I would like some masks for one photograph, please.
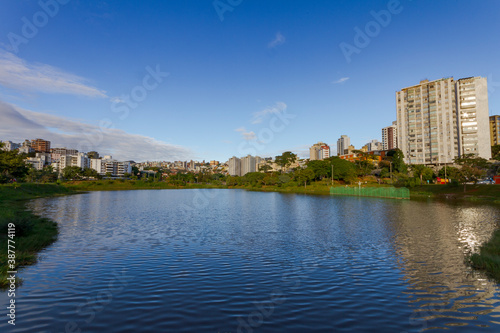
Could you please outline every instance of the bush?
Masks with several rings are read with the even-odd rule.
[[[8,225],[12,222],[15,226],[15,238],[20,237],[27,234],[32,230],[34,226],[32,220],[27,216],[22,215],[18,216],[4,216],[0,221],[0,235],[8,235]]]

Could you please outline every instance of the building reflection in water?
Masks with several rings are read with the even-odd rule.
[[[479,246],[490,238],[493,232],[499,225],[500,210],[494,206],[466,204],[460,206],[433,202],[406,202],[398,206],[396,215],[392,209],[386,219],[391,221],[394,231],[394,245],[400,259],[400,266],[408,285],[408,299],[415,312],[409,320],[416,329],[445,328],[468,325],[465,321],[477,320],[477,328],[493,329],[492,325],[500,324],[500,307],[498,303],[499,285],[486,277],[483,273],[472,270],[466,263],[466,255],[478,250]]]

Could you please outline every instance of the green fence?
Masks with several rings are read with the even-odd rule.
[[[363,187],[361,188],[357,186],[353,187],[344,187],[341,186],[337,187],[330,187],[330,194],[342,195],[353,196],[376,197],[388,198],[405,199],[410,199],[410,193],[409,189],[405,188],[385,187]]]

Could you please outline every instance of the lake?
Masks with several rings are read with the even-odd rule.
[[[368,332],[418,332],[431,329],[464,332],[500,332],[500,286],[481,273],[471,270],[464,261],[466,254],[477,249],[500,224],[500,208],[492,205],[462,204],[387,199],[252,192],[242,190],[202,189],[198,190],[146,190],[91,193],[33,200],[28,206],[37,213],[52,219],[60,225],[59,240],[42,252],[39,263],[21,270],[18,275],[25,281],[16,294],[17,315],[15,330],[7,322],[7,317],[0,321],[0,331],[29,332],[321,332],[345,331]],[[0,292],[0,305],[5,310],[8,300],[6,292]]]

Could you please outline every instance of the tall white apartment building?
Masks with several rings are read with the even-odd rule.
[[[234,156],[233,157],[229,159],[228,166],[228,172],[230,176],[241,176],[241,160],[238,158]]]
[[[389,150],[394,149],[398,147],[397,134],[397,121],[393,121],[391,125],[382,129],[382,142],[383,150]]]
[[[487,159],[491,159],[491,141],[489,127],[489,109],[488,102],[487,79],[479,77],[471,77],[458,80],[456,86],[456,95],[459,120],[459,151],[463,154],[472,154]]]
[[[241,161],[241,176],[243,176],[248,173],[252,172],[256,172],[256,158],[250,155],[246,155],[248,156],[242,158]]]
[[[461,79],[456,82],[452,77],[431,81],[425,80],[416,85],[408,87],[396,92],[397,125],[398,147],[402,150],[407,164],[435,164],[452,163],[454,158],[471,153],[487,159],[491,158],[489,133],[488,102],[486,78],[477,77]]]
[[[347,150],[350,145],[350,138],[346,135],[341,135],[337,142],[337,155],[344,155],[346,150]]]

